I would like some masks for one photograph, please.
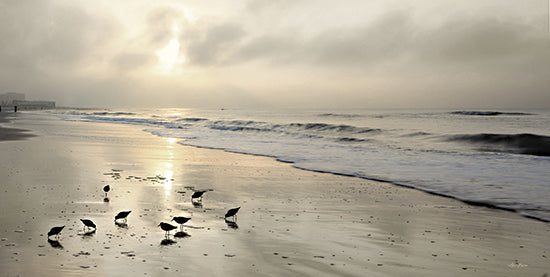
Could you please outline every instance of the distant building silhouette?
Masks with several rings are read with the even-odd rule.
[[[33,101],[25,100],[25,94],[21,93],[9,92],[8,93],[0,94],[0,106],[14,107],[14,109],[21,110],[32,110],[51,109],[55,109],[56,105],[55,101]]]
[[[55,109],[55,102],[53,101],[35,101],[19,100],[15,100],[11,103],[19,109],[17,110],[32,110],[51,109]]]
[[[13,106],[13,101],[24,101],[25,99],[25,94],[21,93],[9,92],[8,93],[0,94],[0,105],[3,106]]]

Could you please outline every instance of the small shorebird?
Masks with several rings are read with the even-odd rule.
[[[237,212],[239,211],[240,207],[236,207],[238,208],[235,208],[228,210],[226,214],[225,213],[225,218],[229,217],[233,217],[235,220]]]
[[[88,219],[80,219],[81,221],[85,226],[84,228],[86,229],[87,228],[93,228],[95,231],[96,227],[95,223]]]
[[[125,223],[127,220],[127,216],[132,212],[130,211],[122,211],[118,213],[115,217],[115,221],[117,221],[119,219],[123,219]]]
[[[167,223],[163,222],[162,222],[157,226],[161,227],[162,230],[166,231],[166,236],[169,236],[169,232],[172,230],[176,229],[177,227]]]
[[[105,192],[105,198],[107,198],[107,195],[110,190],[110,186],[108,185],[107,185],[103,187],[103,191]]]
[[[203,195],[206,191],[207,190],[203,190],[201,191],[195,191],[192,196],[192,200],[195,199],[197,199],[197,202],[198,201],[202,201],[202,197]],[[200,198],[198,199],[196,198]]]
[[[173,217],[172,221],[174,221],[179,224],[180,224],[180,230],[183,230],[183,224],[184,224],[190,220],[192,218],[184,217]]]
[[[61,226],[59,227],[55,227],[51,228],[51,229],[48,233],[48,238],[55,235],[57,239],[58,236],[59,237],[60,232],[62,231],[65,226]]]

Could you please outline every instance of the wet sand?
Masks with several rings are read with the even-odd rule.
[[[0,276],[156,276],[162,275],[243,276],[542,276],[550,271],[550,224],[526,218],[510,212],[468,205],[458,201],[388,184],[348,177],[299,170],[269,158],[236,154],[215,150],[181,146],[173,139],[159,138],[142,131],[140,126],[94,123],[66,122],[47,116],[21,113],[9,128],[29,129],[36,136],[25,140],[0,142],[2,157],[0,165]],[[174,215],[193,218],[183,228],[188,237],[167,237],[157,225],[162,221],[169,222]],[[201,204],[192,204],[190,187],[213,190],[205,193]],[[235,223],[227,222],[222,218],[227,209],[241,206]],[[122,210],[132,210],[126,225],[114,223],[114,216]],[[47,233],[52,226],[64,226],[58,241],[48,240]],[[81,218],[92,219],[98,230],[86,234]],[[102,188],[108,183],[112,187],[106,202]]]
[[[8,128],[0,126],[0,142],[2,141],[15,140],[19,140],[31,137],[35,136],[33,135],[28,133],[27,134],[28,130],[13,128]],[[0,124],[5,123],[3,124],[10,123],[10,119],[14,118],[17,114],[11,113],[0,112]]]

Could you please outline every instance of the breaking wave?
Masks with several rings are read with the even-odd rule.
[[[483,134],[461,135],[456,135],[449,138],[452,141],[460,141],[478,144],[488,147],[486,150],[493,151],[497,151],[540,156],[550,156],[550,137],[532,134],[491,134],[481,133]]]
[[[451,112],[451,114],[465,115],[480,116],[489,116],[508,115],[532,115],[531,113],[515,112],[507,112],[489,111],[453,111],[455,112]]]
[[[90,114],[97,115],[107,115],[116,116],[131,115],[135,115],[135,113],[127,112],[95,112]]]
[[[323,117],[335,117],[348,118],[352,118],[363,117],[363,115],[355,114],[348,114],[330,113],[323,113],[318,115],[318,116]]]
[[[343,132],[356,133],[356,134],[376,132],[380,132],[383,130],[373,128],[357,127],[349,125],[337,125],[325,123],[292,123],[288,126],[298,128],[306,130],[327,131]]]

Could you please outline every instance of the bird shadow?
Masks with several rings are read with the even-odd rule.
[[[175,244],[176,242],[177,241],[167,238],[163,239],[160,243],[160,245],[164,246],[169,245]]]
[[[63,247],[58,240],[52,240],[48,238],[48,243],[52,246],[50,247],[56,248],[63,249]]]
[[[195,208],[203,208],[203,206],[202,201],[196,201],[192,200],[192,203]]]
[[[176,232],[174,235],[175,238],[181,238],[190,237],[191,235],[183,231],[178,231],[180,232]]]
[[[228,227],[235,229],[238,229],[239,228],[238,224],[234,221],[233,221],[226,219],[225,218],[225,223],[226,223]]]
[[[115,225],[120,228],[128,228],[128,224],[124,222],[119,222],[115,221]]]

